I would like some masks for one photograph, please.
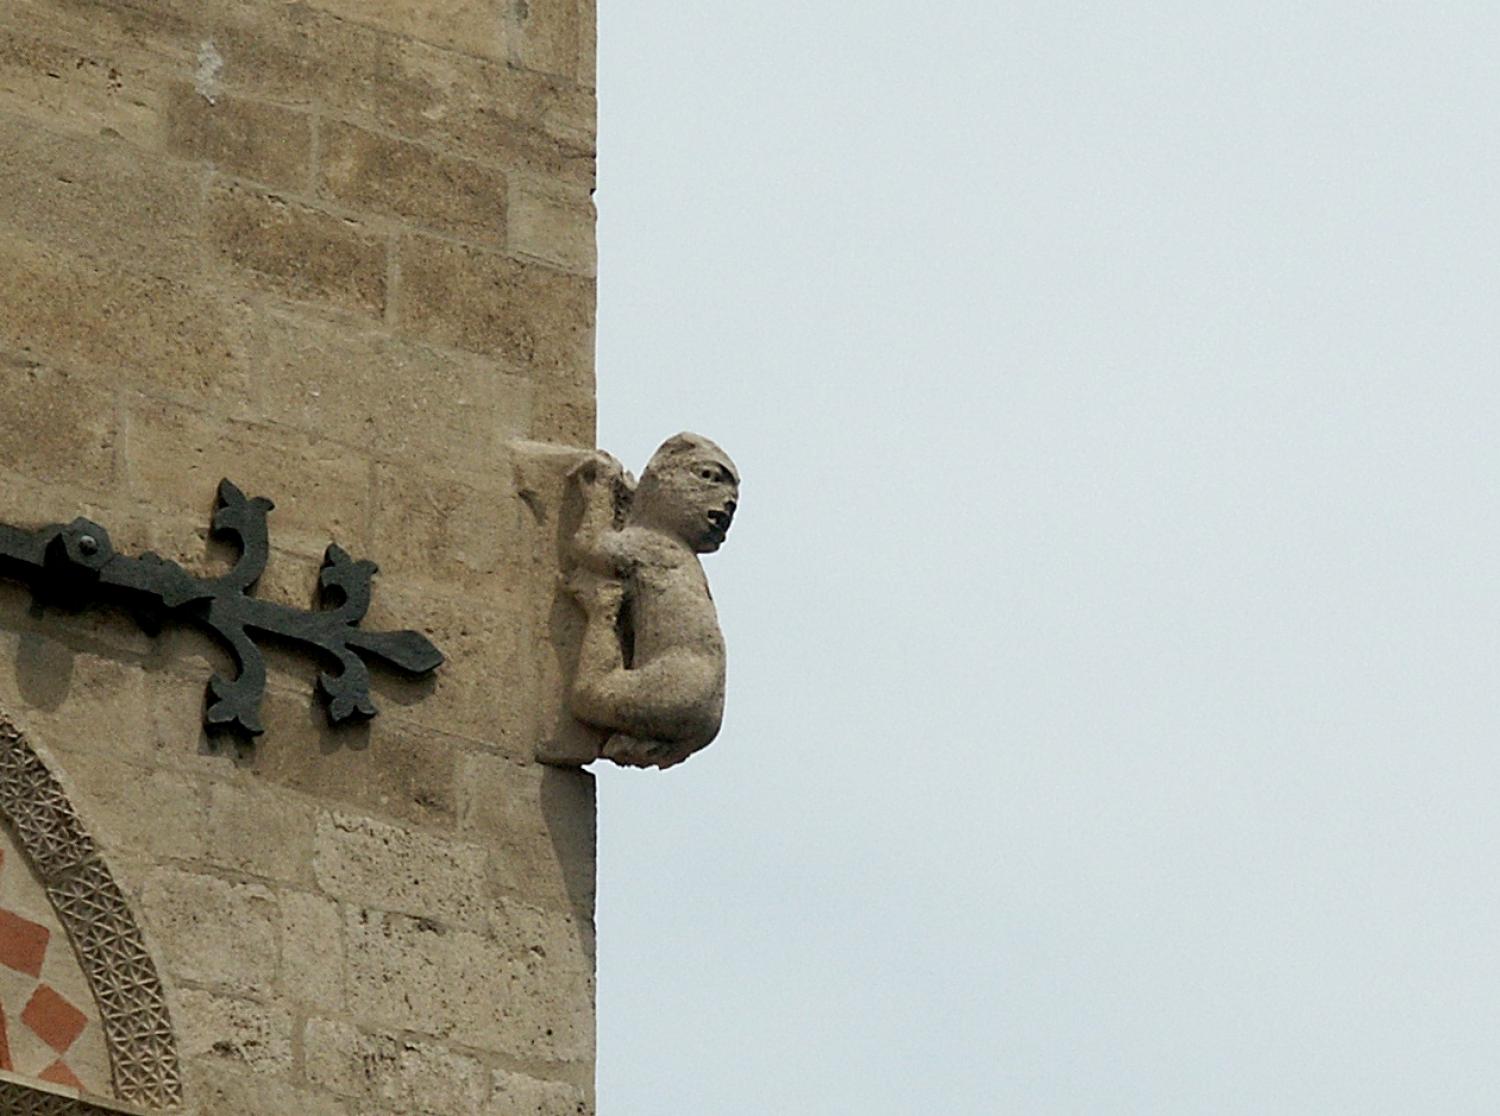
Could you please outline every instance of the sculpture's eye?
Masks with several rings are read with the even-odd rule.
[[[717,471],[708,467],[704,467],[699,470],[699,475],[703,480],[713,481],[717,479]]]

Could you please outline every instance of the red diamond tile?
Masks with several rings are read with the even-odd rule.
[[[87,1016],[46,984],[40,984],[22,1013],[21,1020],[47,1044],[60,1053],[66,1052],[88,1023]]]
[[[9,1048],[7,1025],[4,1013],[3,1006],[0,1006],[0,1070],[13,1071],[14,1067]]]
[[[47,927],[38,924],[7,910],[0,909],[0,964],[33,977],[39,976],[46,953],[50,932]]]
[[[73,1088],[83,1091],[84,1087],[82,1083],[65,1063],[59,1059],[53,1063],[39,1074],[39,1078],[44,1081]]]

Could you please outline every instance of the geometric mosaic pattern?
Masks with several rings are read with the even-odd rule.
[[[59,1085],[99,1092],[108,1092],[109,1062],[89,986],[55,912],[41,886],[4,834],[0,834],[0,1069]]]
[[[18,1080],[0,1071],[0,1112],[7,1116],[116,1116],[121,1113],[138,1114],[147,1110],[119,1103],[82,1098],[60,1091]]]
[[[19,1077],[111,1096],[110,1065],[99,1017],[89,984],[50,899],[8,831],[0,826],[0,1070],[12,1071]]]
[[[182,1104],[182,1085],[175,1038],[159,977],[129,906],[61,786],[15,725],[0,713],[0,812],[36,871],[76,953],[98,1010],[116,1097],[152,1108],[172,1108]],[[58,1042],[66,1036],[68,1013],[48,1000],[32,1016]],[[11,1107],[8,1100],[3,1113],[32,1111]],[[20,943],[32,932],[18,926]],[[70,1084],[59,1072],[49,1080]],[[17,1022],[6,1021],[12,1032]]]

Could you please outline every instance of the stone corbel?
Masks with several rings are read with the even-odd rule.
[[[577,655],[557,672],[566,684],[564,703],[574,722],[540,734],[535,758],[559,766],[580,766],[602,757],[623,766],[667,768],[683,761],[715,739],[722,721],[725,692],[725,645],[699,555],[716,551],[723,544],[738,505],[740,474],[725,452],[706,438],[684,432],[662,444],[637,481],[607,454],[521,444],[513,447],[517,492],[542,529],[544,569],[549,561],[557,585],[549,618],[556,629],[558,602],[568,597],[584,623],[576,639]]]

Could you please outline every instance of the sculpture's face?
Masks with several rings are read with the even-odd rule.
[[[738,479],[730,462],[709,457],[704,457],[685,464],[691,475],[684,486],[689,491],[684,501],[687,512],[687,523],[698,527],[700,532],[696,539],[687,539],[698,553],[715,552],[725,540],[737,507],[738,495]]]
[[[637,507],[643,518],[678,537],[697,553],[709,553],[717,550],[724,541],[737,507],[739,477],[734,465],[719,448],[703,439],[699,443],[670,450],[674,443],[664,446],[648,467],[636,497]]]

